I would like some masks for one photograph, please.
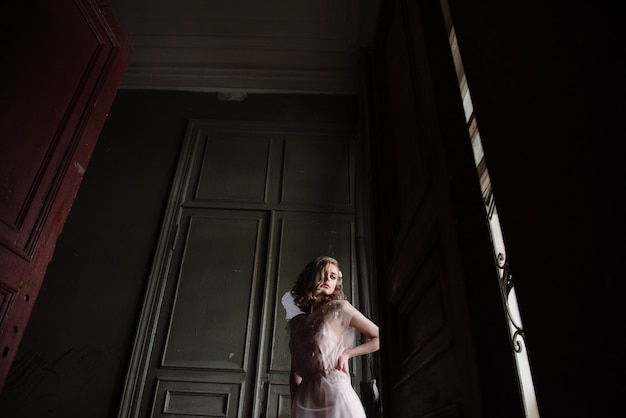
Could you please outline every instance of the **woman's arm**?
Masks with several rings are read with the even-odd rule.
[[[290,388],[290,394],[292,403],[294,402],[296,394],[298,387],[302,380],[301,376],[300,376],[294,371],[293,362],[291,364],[291,368],[289,384]]]
[[[354,328],[368,338],[368,341],[345,351],[339,356],[337,367],[339,370],[343,371],[349,375],[348,360],[353,357],[371,353],[376,351],[380,348],[379,341],[379,327],[357,310],[355,310],[350,322],[350,326]]]

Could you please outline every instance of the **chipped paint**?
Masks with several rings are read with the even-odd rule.
[[[85,171],[81,164],[76,161],[74,162],[74,166],[80,175],[84,175]]]

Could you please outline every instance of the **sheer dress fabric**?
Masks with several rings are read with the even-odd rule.
[[[350,377],[344,372],[337,370],[338,358],[347,349],[353,347],[355,332],[349,325],[356,309],[346,300],[329,302],[310,314],[299,315],[290,320],[290,349],[294,371],[303,378],[292,402],[291,418],[366,418],[361,401],[351,385]]]

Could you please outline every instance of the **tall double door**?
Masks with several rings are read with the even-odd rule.
[[[354,227],[354,131],[348,126],[310,125],[242,122],[192,121],[189,125],[160,238],[139,326],[120,416],[269,417],[288,417],[290,406],[288,381],[290,365],[287,324],[280,298],[293,284],[305,264],[319,254],[337,257],[344,275],[344,288],[349,299],[355,302]]]

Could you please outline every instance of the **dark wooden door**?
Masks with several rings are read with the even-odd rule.
[[[56,240],[62,229],[108,111],[130,58],[131,48],[115,17],[104,1],[74,0],[51,1],[33,0],[0,9],[2,31],[0,35],[0,181],[0,390],[9,370],[39,291],[48,264],[54,251]]]
[[[290,367],[284,311],[280,303],[281,296],[291,286],[306,263],[322,253],[337,258],[343,268],[346,293],[353,302],[354,250],[354,151],[353,129],[348,126],[309,125],[231,121],[191,121],[174,183],[152,272],[119,416],[165,416],[176,415],[244,417],[269,417],[288,416],[290,404],[288,382]]]
[[[492,247],[483,203],[442,11],[439,0],[399,1],[385,2],[382,8],[380,31],[373,50],[374,119],[372,140],[375,158],[377,239],[379,278],[383,412],[389,417],[523,417],[523,410]]]

